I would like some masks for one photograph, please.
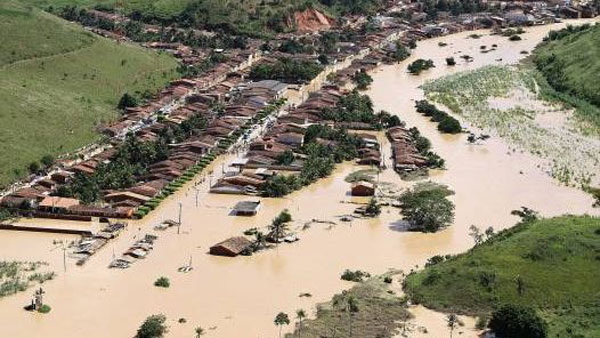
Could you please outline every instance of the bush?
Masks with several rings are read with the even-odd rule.
[[[153,315],[148,317],[140,327],[137,332],[135,338],[160,338],[164,336],[164,334],[168,332],[167,328],[165,324],[166,320],[165,316],[161,314],[157,315]]]
[[[489,328],[500,338],[543,338],[547,337],[547,325],[545,321],[536,314],[535,310],[526,306],[507,304],[492,313],[492,317],[489,323]]]
[[[154,283],[155,286],[165,288],[169,288],[170,286],[170,282],[168,278],[163,276],[164,277],[159,277]]]
[[[523,39],[518,35],[515,34],[515,35],[510,36],[509,39],[511,41],[519,41]]]
[[[416,75],[418,75],[423,71],[435,67],[434,62],[430,59],[426,60],[422,59],[418,59],[410,64],[409,65],[407,69],[408,69],[409,73]]]
[[[38,310],[39,313],[45,314],[50,312],[51,311],[51,307],[49,305],[45,304],[43,304]]]
[[[343,280],[355,282],[361,282],[366,278],[370,278],[370,273],[359,270],[353,271],[346,269],[341,276],[342,281]]]
[[[456,62],[454,58],[452,57],[448,57],[447,59],[446,57],[446,62],[448,66],[452,66],[456,65]]]

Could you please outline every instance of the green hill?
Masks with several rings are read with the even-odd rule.
[[[25,7],[15,2],[2,0],[0,4],[0,93],[0,165],[0,187],[25,174],[28,163],[39,160],[45,155],[56,155],[74,150],[99,138],[94,129],[100,122],[114,119],[119,115],[115,107],[122,93],[148,90],[155,91],[162,87],[175,76],[176,60],[170,56],[158,54],[138,46],[116,42],[96,36],[75,25],[39,10]]]
[[[489,240],[467,252],[432,265],[417,273],[410,274],[405,281],[405,290],[413,300],[432,308],[444,311],[466,313],[476,315],[487,314],[498,305],[508,303],[534,306],[549,323],[549,337],[600,337],[600,218],[566,216],[519,224],[494,236]]]
[[[559,93],[571,96],[571,98],[563,96],[557,98],[578,107],[584,118],[600,127],[600,81],[597,80],[600,73],[600,25],[597,24],[593,26],[585,25],[574,27],[570,26],[559,31],[550,32],[547,38],[534,51],[534,63],[544,76],[550,86]],[[596,107],[587,107],[586,102]]]

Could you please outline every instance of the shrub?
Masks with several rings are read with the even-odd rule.
[[[448,57],[447,59],[446,57],[446,62],[448,66],[452,66],[456,65],[456,62],[454,58],[452,57]]]
[[[409,65],[407,69],[408,69],[409,73],[416,75],[418,75],[423,71],[435,67],[434,62],[430,59],[426,60],[422,59],[418,59],[410,64]]]
[[[547,324],[533,309],[526,306],[507,304],[492,313],[492,317],[489,323],[489,328],[500,338],[518,338],[522,337],[533,338],[543,338],[547,337]]]
[[[162,276],[164,277],[159,277],[154,283],[155,286],[165,288],[169,288],[170,286],[170,280],[166,277]]]
[[[45,314],[50,312],[51,311],[51,307],[49,305],[45,304],[43,304],[38,310],[39,313]]]
[[[370,273],[359,270],[353,271],[346,269],[341,276],[342,281],[343,280],[355,282],[361,282],[366,278],[370,278]]]
[[[516,35],[511,35],[509,38],[510,41],[519,41],[523,39],[518,35],[514,34]]]

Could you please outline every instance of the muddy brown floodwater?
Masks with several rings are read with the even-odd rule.
[[[494,138],[479,146],[466,145],[466,135],[448,136],[439,134],[434,125],[414,112],[414,100],[424,96],[418,86],[426,80],[458,71],[495,63],[513,63],[523,56],[521,50],[531,50],[553,26],[529,28],[522,41],[510,42],[504,37],[485,35],[479,39],[466,38],[471,32],[420,42],[411,59],[399,65],[385,66],[373,74],[374,82],[369,92],[377,109],[384,109],[397,114],[411,126],[416,126],[432,141],[434,150],[446,159],[447,170],[433,172],[430,179],[448,185],[455,191],[456,217],[454,224],[446,230],[435,234],[400,232],[398,209],[385,209],[378,219],[339,223],[337,216],[351,213],[355,207],[348,193],[350,186],[344,179],[346,175],[361,168],[348,163],[339,166],[332,176],[282,199],[262,199],[264,204],[257,217],[247,218],[229,216],[230,208],[238,201],[251,198],[207,194],[208,184],[202,185],[197,208],[194,191],[187,186],[163,202],[161,206],[140,222],[131,222],[127,231],[99,252],[83,267],[76,267],[74,258],[68,260],[67,272],[63,273],[62,252],[53,249],[52,240],[66,238],[58,235],[0,232],[0,259],[47,260],[58,274],[56,279],[45,284],[46,302],[53,307],[48,315],[33,314],[21,310],[30,300],[31,290],[0,300],[1,337],[88,338],[133,336],[138,326],[148,315],[162,313],[168,317],[169,337],[191,337],[196,326],[207,329],[207,337],[276,337],[278,330],[273,324],[275,314],[282,311],[292,314],[301,307],[314,314],[316,303],[329,300],[332,295],[353,284],[339,280],[345,268],[365,270],[377,275],[392,267],[408,271],[435,254],[458,253],[473,245],[467,231],[470,225],[492,226],[497,230],[513,225],[517,219],[509,214],[512,210],[526,205],[545,215],[599,213],[591,208],[592,198],[577,189],[560,186],[535,166],[539,160],[529,155],[511,152],[502,140]],[[300,241],[262,252],[250,257],[227,258],[208,256],[207,251],[211,245],[248,228],[266,226],[284,207],[291,211],[295,229],[314,218],[336,221],[337,225],[313,224],[308,230],[299,230]],[[126,270],[111,270],[107,268],[114,252],[119,255],[142,233],[153,232],[152,227],[167,218],[177,219],[178,203],[183,207],[181,234],[172,229],[158,233],[160,237],[150,255]],[[417,324],[426,326],[431,337],[441,335],[443,315],[417,307]],[[432,58],[438,66],[418,77],[406,75],[406,63],[417,57]],[[474,56],[474,62],[450,68],[445,66],[444,58],[459,51]],[[380,179],[407,188],[411,183],[402,182],[389,168],[380,175]],[[152,283],[160,276],[168,276],[172,282],[169,289],[155,288]],[[192,255],[194,270],[187,274],[177,272],[177,268],[187,263]],[[497,51],[484,54],[478,52],[480,45],[498,44]],[[222,164],[232,162],[233,156],[217,160],[213,167],[216,173],[220,172]],[[474,330],[465,327],[463,337],[474,336]],[[297,297],[304,292],[312,293],[312,298]],[[439,40],[449,44],[445,48],[438,47]],[[186,318],[187,323],[177,323],[178,318]],[[25,220],[35,224],[39,220]]]

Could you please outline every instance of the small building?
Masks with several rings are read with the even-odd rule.
[[[237,203],[233,209],[233,214],[237,216],[255,216],[258,212],[259,211],[261,206],[261,202],[259,201],[242,201]]]
[[[239,236],[237,237],[232,237],[226,240],[216,244],[210,247],[209,253],[212,255],[234,257],[242,253],[249,248],[253,243],[245,237]]]
[[[352,185],[351,191],[351,195],[354,196],[373,196],[375,193],[375,186],[373,183],[365,181],[360,181]]]
[[[39,204],[39,210],[43,211],[54,212],[64,212],[68,209],[74,206],[78,206],[81,202],[77,199],[51,196],[44,198]]]

